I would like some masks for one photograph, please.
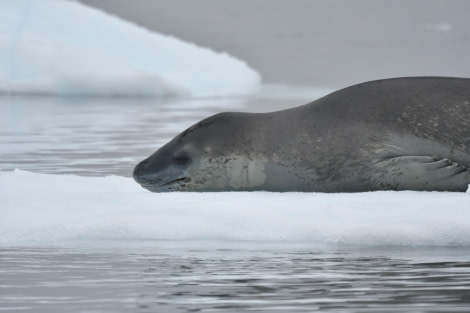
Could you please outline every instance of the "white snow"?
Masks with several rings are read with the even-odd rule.
[[[97,241],[112,242],[152,240],[157,241],[171,240],[175,242],[224,241],[250,243],[295,243],[316,246],[375,246],[438,247],[470,246],[470,193],[424,192],[377,192],[346,194],[246,192],[220,193],[151,193],[138,186],[131,178],[117,177],[85,177],[70,175],[40,174],[17,170],[12,172],[0,172],[0,245],[68,243]]]
[[[203,96],[231,95],[255,91],[261,79],[259,74],[241,61],[225,53],[218,53],[172,37],[150,32],[143,28],[75,2],[62,0],[1,0],[0,5],[0,87],[0,93],[15,94],[82,95],[166,96],[170,95]]]

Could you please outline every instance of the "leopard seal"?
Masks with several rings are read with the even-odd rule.
[[[382,190],[453,191],[465,191],[470,183],[470,79],[446,77],[403,77],[367,82],[339,90],[308,104],[285,110],[267,113],[221,113],[203,120],[184,131],[134,168],[133,177],[140,185],[153,192],[177,191],[248,191],[261,190],[282,192],[286,191],[315,192],[360,192]]]

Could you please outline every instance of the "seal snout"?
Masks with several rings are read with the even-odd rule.
[[[164,160],[148,159],[144,160],[136,165],[133,172],[133,179],[144,188],[154,192],[169,191],[179,189],[191,181],[186,172],[186,165],[190,162],[190,158],[185,155],[178,155],[175,157]]]
[[[136,165],[133,172],[133,177],[136,182],[142,185],[143,184],[147,181],[146,176],[146,167],[147,161],[145,160]]]

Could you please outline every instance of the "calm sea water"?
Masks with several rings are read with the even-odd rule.
[[[369,248],[349,247],[323,248],[305,245],[234,241],[207,242],[116,240],[109,242],[88,240],[83,242],[0,246],[0,311],[7,312],[238,312],[256,311],[275,312],[468,312],[470,305],[470,250],[464,247],[444,248]],[[176,134],[195,122],[213,113],[234,110],[263,112],[306,103],[307,99],[272,98],[261,96],[250,98],[171,100],[160,101],[147,99],[110,99],[0,98],[0,167],[4,170],[20,169],[51,174],[70,173],[87,176],[130,175],[134,165]]]
[[[176,248],[169,242],[137,248],[131,242],[127,248],[113,249],[52,247],[44,248],[1,248],[0,253],[1,258],[0,281],[0,311],[31,312],[195,312],[201,311],[224,312],[245,312],[249,311],[278,312],[467,312],[470,302],[470,262],[466,253],[457,249],[435,251],[429,250],[417,250],[320,251],[303,248],[271,247],[225,243],[216,248],[209,244],[201,248],[201,242],[192,248]]]

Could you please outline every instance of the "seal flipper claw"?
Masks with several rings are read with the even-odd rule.
[[[395,190],[412,190],[457,191],[466,191],[470,182],[470,169],[463,165],[452,161],[446,158],[441,158],[434,156],[399,156],[379,160],[376,164],[379,173],[373,179],[383,188]],[[387,176],[387,182],[380,182],[383,175]]]

